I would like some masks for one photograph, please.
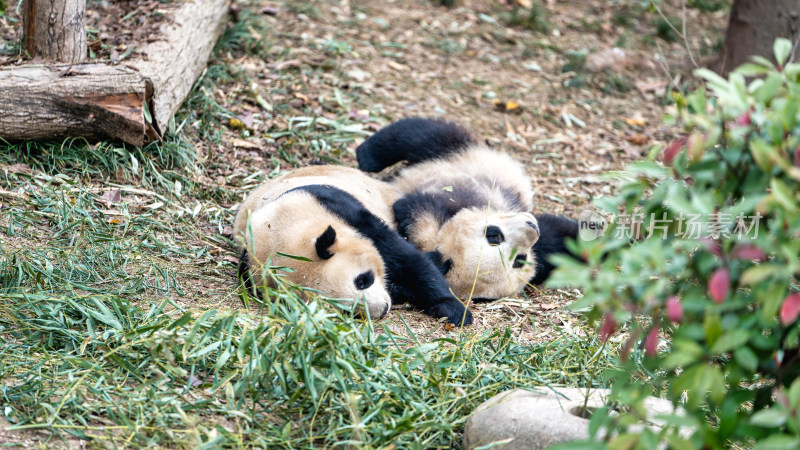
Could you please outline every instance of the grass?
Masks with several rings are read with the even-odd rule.
[[[347,309],[326,301],[300,302],[295,288],[283,284],[268,293],[272,300],[254,312],[207,310],[187,311],[166,299],[156,303],[133,304],[127,298],[112,294],[54,295],[21,293],[0,295],[0,326],[5,339],[0,347],[5,415],[13,424],[11,431],[44,429],[87,439],[139,446],[171,443],[192,448],[248,445],[294,448],[339,445],[379,447],[391,442],[404,447],[425,448],[458,446],[465,418],[478,404],[501,390],[554,384],[591,385],[607,355],[596,341],[564,336],[546,344],[526,345],[514,341],[509,330],[428,341],[410,331],[404,335],[354,317]]]
[[[309,161],[338,162],[346,157],[347,146],[368,134],[363,123],[349,119],[350,103],[361,91],[339,89],[337,77],[322,69],[290,67],[278,73],[269,92],[252,88],[256,75],[233,64],[223,55],[279,62],[293,57],[272,47],[275,40],[262,16],[245,6],[217,45],[215,56],[174,121],[166,140],[140,149],[108,142],[90,143],[75,138],[56,143],[0,143],[0,381],[0,405],[14,444],[72,445],[75,439],[92,441],[97,447],[262,447],[307,448],[325,446],[439,448],[460,447],[464,423],[476,406],[496,393],[517,387],[542,388],[553,385],[594,386],[601,382],[600,371],[612,364],[611,351],[581,331],[560,334],[546,343],[521,342],[505,327],[477,335],[468,329],[435,339],[406,324],[400,329],[355,318],[348,309],[316,297],[307,302],[297,288],[280,282],[263,304],[237,289],[231,243],[226,234],[241,195],[275,172],[278,165],[300,165]],[[237,136],[270,149],[267,164],[240,171],[223,168],[231,154],[217,154],[230,119],[237,115],[219,92],[241,92],[246,100],[264,107],[253,120],[278,123],[255,137],[240,129]],[[292,97],[308,80],[330,83],[333,96],[315,98],[326,115],[307,105],[291,107],[270,95]],[[346,41],[332,39],[325,43],[335,55],[351,51]],[[290,2],[313,19],[315,9]],[[107,200],[117,190],[121,198]]]
[[[193,160],[183,157],[181,142],[152,146],[141,152],[69,141],[62,145],[9,145],[5,162],[22,161],[41,170],[39,175],[5,173],[0,180],[7,212],[1,221],[0,248],[0,371],[3,414],[21,440],[33,431],[51,432],[48,445],[67,439],[91,440],[101,445],[205,447],[275,446],[289,448],[345,445],[376,448],[390,443],[413,448],[458,447],[464,422],[474,407],[498,392],[517,387],[598,384],[601,368],[610,363],[608,353],[595,339],[565,334],[543,345],[517,342],[509,328],[479,335],[463,333],[452,339],[435,339],[354,318],[348,310],[319,297],[306,304],[296,288],[282,283],[267,292],[263,305],[234,289],[232,263],[218,262],[213,250],[228,245],[218,233],[204,236],[197,216],[221,228],[233,214],[192,191]],[[199,266],[205,275],[230,288],[222,295],[242,295],[251,308],[218,309],[188,306],[173,299],[186,295],[182,280]],[[121,175],[123,180],[137,179],[154,190],[109,183],[108,189],[119,188],[125,200],[109,206],[103,202],[104,189],[85,186],[84,179],[105,180]],[[175,186],[183,179],[186,191],[178,197]],[[194,202],[203,205],[202,213],[194,214]],[[295,133],[308,128],[295,122]]]

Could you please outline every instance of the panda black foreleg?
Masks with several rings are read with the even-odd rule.
[[[441,271],[428,256],[419,251],[415,246],[384,226],[387,232],[371,233],[371,237],[381,253],[386,269],[389,293],[393,300],[407,301],[416,307],[422,309],[425,313],[434,317],[447,317],[450,322],[456,325],[467,325],[472,323],[472,314],[451,291]]]
[[[567,254],[573,256],[566,247],[566,239],[576,239],[578,235],[578,222],[563,216],[548,214],[544,214],[536,216],[540,232],[539,238],[532,248],[536,262],[536,271],[534,277],[531,278],[529,284],[541,284],[545,282],[555,267],[549,260],[549,256],[553,254]]]
[[[470,133],[454,123],[438,119],[422,118],[405,118],[397,121],[380,130],[365,141],[355,150],[360,169],[369,172],[377,172],[400,161],[407,161],[412,164],[446,155],[475,142]]]
[[[442,274],[429,258],[424,255],[411,244],[395,234],[397,240],[391,243],[381,252],[386,266],[390,297],[394,299],[404,300],[421,309],[426,313],[434,317],[447,317],[450,322],[456,325],[467,325],[473,323],[472,314],[452,293]]]

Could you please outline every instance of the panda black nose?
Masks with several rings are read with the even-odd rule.
[[[532,221],[527,221],[526,224],[535,230],[538,235],[540,232],[538,225],[538,224]]]

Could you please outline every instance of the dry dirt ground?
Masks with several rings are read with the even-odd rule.
[[[649,12],[633,0],[582,0],[537,2],[550,28],[540,32],[525,24],[510,25],[514,10],[531,3],[527,0],[461,0],[449,9],[432,0],[315,0],[317,1],[236,2],[229,31],[244,32],[251,48],[233,45],[218,51],[209,63],[209,74],[220,65],[233,76],[202,92],[217,107],[200,120],[189,120],[181,129],[200,155],[201,171],[195,176],[198,186],[231,191],[233,201],[212,205],[232,219],[237,200],[269,173],[331,157],[354,167],[354,150],[366,134],[342,134],[351,137],[337,141],[333,133],[321,153],[315,143],[285,133],[309,117],[327,118],[370,133],[398,118],[413,116],[440,117],[459,122],[493,145],[512,153],[527,166],[535,185],[537,212],[559,213],[574,217],[600,195],[613,193],[614,184],[599,177],[664,146],[678,131],[662,124],[670,90],[684,89],[694,64],[705,64],[714,54],[727,21],[726,12],[701,12],[675,0],[659,2],[661,12]],[[470,332],[509,325],[522,340],[543,341],[581,326],[580,318],[564,309],[580,292],[531,288],[517,298],[472,305],[475,322]],[[210,258],[179,265],[182,304],[241,308],[235,287],[234,250],[220,246],[216,240],[197,243],[211,245]],[[387,320],[388,326],[402,332],[404,319],[418,335],[443,336],[456,332],[416,311],[399,308]],[[585,57],[617,46],[625,52],[624,65],[596,73],[587,71],[583,64]],[[679,32],[685,16],[686,38],[671,43],[657,36],[660,15],[673,19]],[[120,58],[131,44],[124,42],[97,57]],[[196,226],[210,233],[230,232],[201,217]],[[111,39],[121,32],[100,20],[108,29],[97,32],[98,39]],[[105,17],[89,11],[89,18]]]

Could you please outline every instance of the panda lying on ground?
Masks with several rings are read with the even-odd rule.
[[[308,166],[264,183],[253,191],[243,202],[234,220],[234,235],[240,256],[239,272],[246,285],[263,285],[262,268],[269,260],[272,266],[285,266],[294,271],[285,273],[285,278],[291,282],[315,289],[331,297],[365,299],[370,316],[376,319],[385,317],[392,301],[407,301],[433,317],[446,317],[455,325],[473,323],[471,314],[458,299],[453,296],[444,278],[435,265],[416,248],[385,224],[394,224],[390,206],[399,196],[395,189],[354,169],[337,166]],[[311,260],[305,261],[282,255],[290,255]]]
[[[403,194],[393,205],[398,232],[430,257],[437,264],[456,294],[463,299],[490,300],[517,293],[528,283],[540,284],[548,277],[553,268],[546,256],[555,253],[566,253],[565,238],[575,238],[578,233],[578,223],[564,217],[547,214],[533,217],[531,180],[523,166],[507,154],[493,150],[475,141],[469,133],[456,124],[436,119],[409,118],[398,121],[382,129],[362,143],[357,150],[359,169],[370,172],[377,172],[400,161],[407,161],[410,165],[402,170],[389,182]]]

